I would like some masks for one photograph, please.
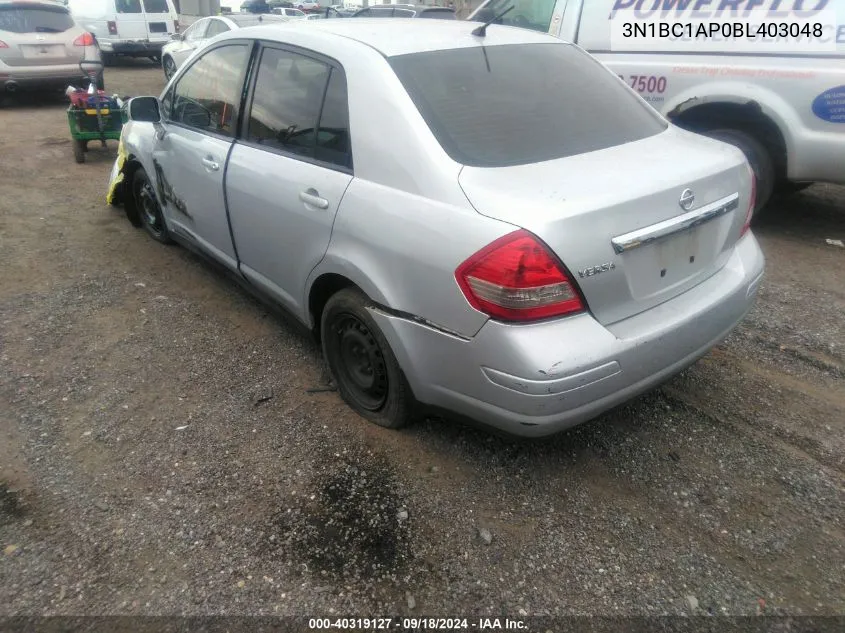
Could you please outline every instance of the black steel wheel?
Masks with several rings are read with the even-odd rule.
[[[143,168],[139,168],[134,172],[132,190],[134,202],[142,225],[152,238],[167,245],[172,242],[168,232],[162,211],[156,196],[154,188]]]
[[[403,373],[385,337],[368,311],[374,304],[357,288],[345,288],[331,297],[323,310],[321,322],[321,333],[324,356],[341,396],[359,415],[381,426],[395,429],[406,425],[411,420],[414,399]]]

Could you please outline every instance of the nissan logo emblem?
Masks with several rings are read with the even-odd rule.
[[[691,189],[685,189],[682,193],[679,200],[679,204],[682,209],[686,210],[690,210],[694,204],[695,200],[695,195]]]

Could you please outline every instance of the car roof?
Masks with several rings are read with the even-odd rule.
[[[279,19],[281,16],[270,14],[264,14],[233,13],[231,14],[210,17],[222,17],[231,21],[241,28],[260,25],[266,22],[283,22],[284,20]]]
[[[308,27],[310,34],[323,36],[328,46],[333,38],[340,37],[353,40],[376,50],[386,57],[439,50],[513,44],[543,43],[548,44],[561,44],[563,40],[527,29],[495,25],[488,26],[486,37],[473,36],[472,31],[480,25],[476,22],[465,21],[423,20],[408,18],[398,18],[387,20],[380,18],[361,18],[344,20],[311,20]],[[251,28],[249,32],[241,32],[239,37],[250,36],[259,39],[277,39],[281,42],[286,42],[286,33],[300,33],[303,26],[290,22]]]

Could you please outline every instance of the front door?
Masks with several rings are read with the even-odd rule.
[[[269,47],[263,49],[249,107],[246,113],[243,138],[233,148],[227,171],[226,188],[233,234],[244,276],[273,296],[295,314],[304,316],[307,308],[303,303],[305,283],[309,274],[323,257],[328,247],[335,215],[341,200],[352,178],[352,159],[349,130],[346,82],[343,70],[335,63],[305,52]]]
[[[232,269],[238,269],[226,212],[223,185],[226,161],[233,143],[242,89],[250,52],[250,45],[243,42],[228,42],[202,53],[178,78],[163,99],[162,108],[164,121],[157,135],[153,156],[158,193],[170,229],[176,234],[188,239]]]

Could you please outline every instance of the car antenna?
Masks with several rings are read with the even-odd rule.
[[[498,20],[508,13],[513,9],[515,5],[511,5],[501,13],[493,17],[488,21],[478,27],[472,31],[472,35],[480,37],[486,37],[486,30],[489,25]]]

